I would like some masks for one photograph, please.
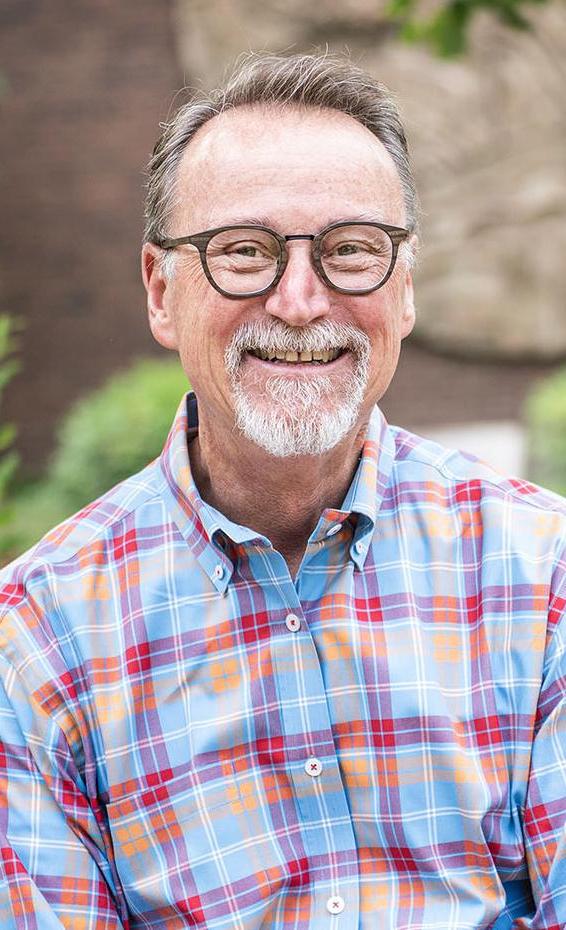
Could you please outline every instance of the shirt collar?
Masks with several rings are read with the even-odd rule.
[[[226,537],[237,544],[251,543],[265,545],[268,540],[249,528],[234,523],[202,499],[192,477],[187,444],[198,434],[198,413],[196,395],[190,391],[183,399],[179,407],[159,460],[160,472],[160,491],[179,530],[217,590],[225,593],[233,572],[233,564],[222,547],[222,538]],[[359,464],[343,503],[339,509],[325,510],[312,537],[327,535],[330,527],[353,516],[355,525],[350,554],[358,569],[363,567],[375,527],[376,516],[389,480],[394,458],[394,442],[392,434],[379,408],[375,407],[371,416]]]
[[[350,549],[350,556],[358,568],[362,570],[374,534],[377,517],[387,487],[389,483],[394,461],[395,445],[393,434],[379,408],[375,405],[371,415],[359,463],[341,508],[334,512],[336,519],[343,522],[353,514],[355,521],[355,529]]]

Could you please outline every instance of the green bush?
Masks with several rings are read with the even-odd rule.
[[[3,528],[0,552],[4,561],[15,556],[38,540],[46,531],[118,482],[140,470],[160,453],[179,402],[189,385],[177,359],[164,361],[142,360],[124,372],[114,376],[101,387],[77,402],[66,415],[59,430],[56,451],[44,479],[32,486],[23,489],[13,500],[8,526]]]
[[[15,428],[10,424],[0,424],[0,521],[7,519],[4,509],[4,500],[7,488],[17,465],[18,457],[10,448],[15,436]],[[6,315],[0,315],[0,398],[5,387],[17,371],[19,367],[18,363],[13,359],[12,354],[15,348],[14,339],[15,326],[13,320]]]
[[[181,397],[189,386],[178,361],[161,361],[145,360],[135,364],[131,369],[114,376],[103,386],[75,404],[65,418],[58,435],[58,446],[46,479],[61,495],[71,508],[76,509],[104,492],[116,483],[141,469],[159,454]]]
[[[566,368],[563,368],[537,385],[527,400],[526,407],[527,438],[530,467],[530,476],[533,481],[566,496]]]

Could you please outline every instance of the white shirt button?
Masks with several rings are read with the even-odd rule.
[[[327,538],[328,537],[332,537],[342,529],[342,524],[335,524],[329,528],[326,533]]]
[[[305,770],[309,776],[314,777],[318,776],[322,771],[322,766],[321,762],[317,759],[313,757],[307,760],[305,764]]]
[[[290,631],[295,632],[299,630],[301,625],[301,621],[299,617],[293,613],[289,613],[285,618],[285,622],[287,627]]]
[[[214,578],[218,579],[218,580],[222,578],[224,574],[224,567],[219,563],[214,567],[213,574]]]
[[[357,554],[361,554],[365,551],[366,547],[364,543],[360,541],[357,541],[354,547]]]
[[[343,898],[339,895],[334,895],[327,899],[326,905],[327,909],[330,914],[338,914],[342,912],[345,907],[345,902]]]

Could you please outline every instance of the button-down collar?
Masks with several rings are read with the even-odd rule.
[[[225,592],[233,573],[233,563],[219,540],[225,537],[238,546],[245,545],[269,546],[271,541],[247,527],[233,522],[201,498],[191,471],[187,444],[198,435],[198,413],[196,396],[192,392],[187,394],[180,405],[160,460],[163,483],[161,488],[176,524],[214,586],[221,593]],[[354,532],[350,547],[350,556],[358,569],[362,570],[374,530],[376,518],[391,472],[394,454],[394,442],[383,416],[376,406],[372,414],[359,463],[341,509],[325,509],[309,542],[332,542],[332,535],[339,536],[335,526],[353,522]]]

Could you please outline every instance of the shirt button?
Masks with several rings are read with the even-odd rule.
[[[329,913],[334,914],[340,913],[344,910],[345,906],[345,902],[343,898],[338,895],[330,897],[327,901],[326,906]]]
[[[224,572],[224,567],[219,563],[214,567],[213,574],[214,578],[219,579],[223,578]]]
[[[287,627],[290,631],[295,632],[299,630],[301,625],[301,621],[299,617],[293,613],[289,613],[286,617],[285,622]]]
[[[318,776],[322,771],[322,764],[318,759],[314,758],[310,758],[305,764],[305,770],[309,776],[314,777]]]
[[[357,541],[354,547],[357,554],[360,554],[364,552],[366,547],[364,543],[360,541]]]
[[[340,531],[342,527],[342,524],[335,524],[329,528],[326,533],[326,537],[330,537],[334,535]]]

